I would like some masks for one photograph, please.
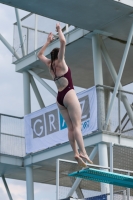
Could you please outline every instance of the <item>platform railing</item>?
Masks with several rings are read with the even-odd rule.
[[[126,104],[128,101],[129,106],[131,109],[131,116],[133,113],[133,93],[129,91],[123,90],[118,90],[115,100],[115,102],[112,108],[112,110],[110,118],[108,125],[108,127],[107,131],[108,131],[119,134],[120,136],[124,135],[128,137],[133,137],[133,126],[132,124],[129,116],[122,100],[122,96],[123,94],[125,99],[126,97]],[[104,94],[104,102],[106,106],[105,107],[105,119],[106,121],[106,117],[108,109],[108,108],[111,98],[112,93],[114,89],[114,87],[103,85],[98,85],[95,87],[99,88],[103,88]],[[108,91],[107,93],[105,92]],[[104,126],[103,129],[104,131]]]
[[[15,156],[24,157],[25,155],[25,144],[24,127],[24,121],[23,117],[20,117],[3,114],[0,114],[0,153],[3,154],[11,155]]]
[[[59,159],[57,159],[56,162],[56,200],[64,199],[64,200],[71,196],[75,199],[77,199],[77,195],[76,195],[78,186],[80,190],[81,190],[84,197],[84,200],[88,200],[91,194],[92,200],[94,196],[95,198],[93,199],[103,199],[97,196],[103,194],[100,189],[100,183],[96,183],[98,182],[94,180],[93,181],[80,178],[79,177],[75,179],[73,183],[71,181],[71,177],[68,177],[68,174],[73,173],[71,172],[82,170],[78,168],[77,162],[69,160]],[[132,200],[133,198],[132,193],[132,189],[124,187],[114,185],[112,192],[111,191],[111,190],[105,194],[109,197],[106,199],[110,200],[112,199],[115,200]],[[133,171],[129,169],[120,169],[120,167],[118,168],[113,168],[114,172],[120,175],[128,175],[132,177],[132,175]],[[108,171],[112,172],[111,167],[107,167],[98,165],[90,164],[87,163],[88,169],[90,168],[95,169]],[[122,146],[116,146],[116,147],[124,149],[129,156],[131,150],[133,153],[133,149],[130,148],[126,149]],[[113,166],[114,165],[116,161],[118,165],[119,163],[119,159],[112,161],[114,160],[110,158],[110,162],[113,162]],[[112,153],[116,155],[115,150],[115,146],[114,144],[114,149]],[[122,156],[123,151],[121,151],[119,155],[120,156],[121,155]]]
[[[56,30],[55,32],[55,28],[57,21],[41,16],[31,13],[21,19],[22,30],[23,44],[22,44],[20,46],[20,42],[18,28],[17,23],[18,22],[14,23],[13,44],[14,51],[20,56],[18,57],[23,58],[21,49],[22,45],[24,45],[25,51],[26,51],[26,55],[34,51],[42,46],[46,42],[48,34],[51,32],[52,32],[54,36],[54,40],[58,39],[58,36]],[[61,27],[64,34],[66,34],[70,31],[74,29],[75,29],[75,27],[64,23],[61,23]],[[13,55],[13,62],[17,61],[16,60],[16,59]]]

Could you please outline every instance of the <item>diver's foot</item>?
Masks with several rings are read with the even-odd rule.
[[[93,164],[93,163],[90,159],[87,154],[84,154],[80,153],[80,157],[86,160],[88,163]]]
[[[75,156],[75,160],[77,161],[79,166],[82,167],[87,167],[87,165],[86,164],[80,156]]]

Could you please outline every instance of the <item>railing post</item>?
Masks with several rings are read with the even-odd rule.
[[[29,38],[29,28],[27,28],[27,41],[26,50],[26,54],[28,54],[28,47],[29,45],[28,44],[29,40],[28,42]]]
[[[59,164],[60,160],[58,158],[56,161],[56,200],[59,200]]]
[[[126,200],[126,190],[124,190],[123,193],[123,200]]]
[[[0,155],[2,150],[1,145],[1,129],[2,131],[1,126],[1,113],[0,116]]]
[[[35,49],[34,47],[35,51],[37,48],[37,35],[38,21],[38,16],[39,15],[35,14],[35,39],[34,43],[35,41],[34,45]]]
[[[130,200],[130,188],[127,188],[127,200]],[[129,177],[130,176],[130,172],[128,172]]]
[[[113,145],[114,144],[110,143],[110,172],[113,172]],[[113,185],[110,184],[110,200],[113,200]]]
[[[119,128],[119,145],[121,141],[121,92],[122,91],[118,90],[118,114]]]

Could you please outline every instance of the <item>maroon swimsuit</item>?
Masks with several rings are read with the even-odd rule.
[[[55,76],[54,81],[58,80],[59,79],[62,77],[65,77],[68,81],[68,85],[65,87],[66,88],[61,91],[58,91],[57,100],[60,105],[64,106],[63,101],[64,98],[66,94],[69,90],[74,89],[72,80],[71,75],[71,71],[69,67],[68,66],[68,71],[63,75],[59,77],[56,76],[56,71],[54,72]]]

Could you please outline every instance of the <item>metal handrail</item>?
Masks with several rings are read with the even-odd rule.
[[[95,86],[98,87],[103,87],[109,89],[114,90],[114,87],[103,85],[98,84],[98,85]],[[119,90],[118,88],[118,91],[126,93],[131,94],[133,95],[133,92],[131,92],[124,90]]]
[[[0,134],[5,135],[16,137],[22,138],[25,139],[25,138],[26,137],[22,136],[11,134],[1,132]]]
[[[100,166],[102,165],[96,165],[87,163],[85,164],[89,167],[93,167],[98,168],[106,169],[110,170],[110,167]],[[113,171],[118,171],[130,173],[133,173],[133,171],[129,170],[126,170],[117,168],[113,168]],[[59,161],[71,163],[76,164],[78,163],[76,161],[72,161],[63,159],[58,159]]]
[[[20,117],[11,115],[0,113],[1,116],[5,116],[14,118],[23,119],[25,117]]]

